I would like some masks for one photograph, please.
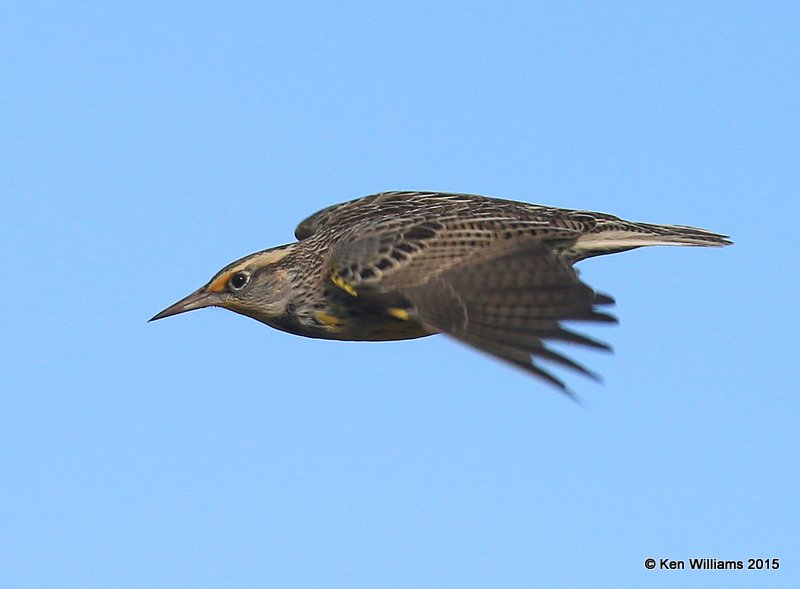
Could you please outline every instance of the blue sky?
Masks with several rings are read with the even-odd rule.
[[[0,585],[19,588],[258,587],[303,588],[676,587],[794,587],[800,558],[797,312],[798,127],[800,10],[791,2],[437,3],[70,3],[10,2],[1,9],[2,267],[6,277],[0,423]],[[576,357],[605,376],[605,385],[566,375],[583,402],[581,407],[532,379],[443,337],[391,344],[336,343],[292,337],[226,311],[206,310],[147,325],[146,319],[202,284],[222,266],[246,253],[291,241],[295,223],[322,206],[390,188],[465,191],[553,205],[610,212],[633,220],[697,225],[732,235],[736,245],[727,249],[652,248],[582,263],[584,280],[616,297],[620,326],[587,329],[615,346],[615,355],[576,351]],[[781,558],[779,571],[647,571],[647,558]]]

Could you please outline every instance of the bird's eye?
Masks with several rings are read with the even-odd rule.
[[[237,290],[241,289],[248,283],[250,279],[250,275],[246,272],[238,272],[230,278],[229,283],[232,289]]]

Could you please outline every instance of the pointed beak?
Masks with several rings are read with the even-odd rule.
[[[213,306],[219,302],[219,298],[217,294],[212,292],[208,292],[205,286],[165,309],[151,318],[149,322],[161,319],[182,313],[193,310]]]

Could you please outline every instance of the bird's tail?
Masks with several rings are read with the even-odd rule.
[[[670,245],[705,247],[721,247],[733,244],[728,237],[705,229],[680,225],[665,225],[627,222],[615,219],[599,221],[594,230],[580,237],[571,250],[572,257],[577,260],[599,255],[615,253],[645,246]]]

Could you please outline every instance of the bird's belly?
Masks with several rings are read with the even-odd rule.
[[[315,313],[322,326],[322,333],[312,337],[321,337],[329,339],[356,341],[391,341],[413,339],[434,334],[436,330],[432,330],[412,319],[402,319],[391,316],[383,312],[379,314],[367,314],[355,318],[327,312],[319,312]]]
[[[397,312],[393,315],[385,309],[378,307],[367,307],[360,305],[354,305],[349,301],[343,305],[333,304],[321,309],[315,308],[298,308],[280,317],[263,317],[251,313],[251,317],[276,329],[297,335],[312,338],[351,341],[391,341],[413,339],[435,334],[439,332],[420,323],[402,312]]]

